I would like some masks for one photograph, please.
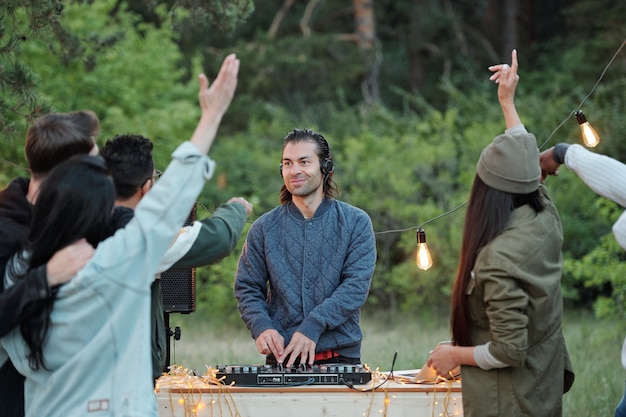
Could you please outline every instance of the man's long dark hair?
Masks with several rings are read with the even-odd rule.
[[[84,237],[94,248],[101,241],[113,234],[112,214],[115,198],[115,187],[102,157],[79,155],[55,167],[41,184],[40,191],[34,208],[29,235],[24,247],[28,254],[29,270],[46,264],[57,251]],[[23,322],[20,327],[21,333],[30,351],[28,355],[29,364],[32,369],[45,368],[43,348],[50,327],[50,316],[55,298],[49,300],[42,310]],[[26,275],[26,270],[19,271],[12,268],[10,272],[18,277]]]
[[[315,144],[317,149],[316,155],[317,154],[321,163],[327,159],[332,161],[332,156],[329,144],[325,138],[321,134],[309,129],[300,129],[296,128],[287,134],[284,139],[283,150],[288,143],[310,142]],[[337,197],[338,189],[333,180],[334,172],[325,173],[323,183],[324,197],[328,199]],[[280,192],[280,201],[282,205],[286,204],[292,201],[292,195],[283,183]]]
[[[466,291],[470,280],[471,273],[475,265],[476,257],[481,249],[502,232],[514,209],[528,203],[537,213],[544,209],[538,190],[528,194],[514,194],[497,190],[488,186],[476,174],[467,207],[463,233],[462,247],[456,279],[453,287],[451,324],[453,344],[463,346],[469,346],[473,345],[471,337],[471,321]]]

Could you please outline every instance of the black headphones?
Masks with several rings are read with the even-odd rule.
[[[334,165],[331,159],[329,158],[325,158],[320,164],[321,172],[323,175],[327,175],[333,172],[334,172]]]

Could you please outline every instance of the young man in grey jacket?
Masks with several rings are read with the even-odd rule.
[[[284,183],[281,192],[281,205],[261,216],[250,228],[239,262],[235,282],[235,292],[241,316],[255,340],[259,353],[267,356],[267,364],[283,364],[289,367],[295,364],[309,365],[334,362],[360,364],[362,333],[360,327],[360,310],[367,298],[376,260],[375,238],[370,218],[363,210],[335,199],[337,188],[333,182],[334,166],[328,142],[321,134],[305,129],[295,129],[285,137],[280,168]]]

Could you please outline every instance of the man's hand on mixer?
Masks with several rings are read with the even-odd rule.
[[[289,355],[289,360],[286,366],[288,368],[292,366],[297,358],[300,357],[300,363],[303,364],[313,365],[315,358],[315,353],[316,343],[314,342],[303,334],[299,332],[295,332],[291,340],[281,357],[276,356],[278,363],[283,363],[286,357]]]
[[[255,342],[258,350],[260,354],[266,355],[273,354],[275,358],[279,358],[283,354],[284,350],[284,338],[276,330],[272,329],[268,329],[264,331],[257,337]]]

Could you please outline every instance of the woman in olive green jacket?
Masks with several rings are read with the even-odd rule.
[[[549,417],[562,415],[562,396],[573,384],[573,375],[562,331],[562,298],[560,285],[562,270],[562,228],[558,213],[540,179],[539,154],[535,137],[527,132],[515,109],[514,95],[519,77],[517,73],[517,53],[513,50],[511,67],[505,64],[491,66],[492,79],[498,84],[498,96],[505,120],[507,130],[483,150],[477,165],[477,173],[470,196],[465,222],[462,251],[453,293],[452,329],[453,345],[438,345],[432,352],[428,362],[440,375],[446,375],[459,365],[461,369],[464,417],[517,416]]]

